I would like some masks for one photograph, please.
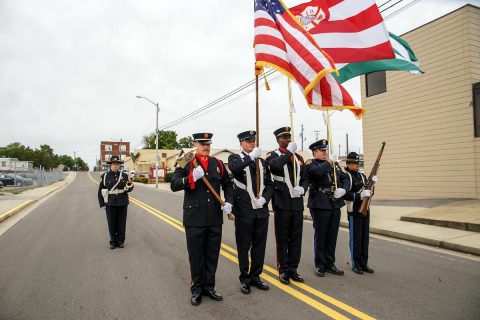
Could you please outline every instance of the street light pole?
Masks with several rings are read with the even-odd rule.
[[[155,105],[156,109],[156,144],[155,142],[156,148],[156,154],[155,173],[155,186],[158,190],[158,175],[159,161],[158,142],[159,128],[158,130],[159,113],[160,109],[159,108],[159,104],[154,102],[148,98],[147,97],[139,96],[135,96],[140,99],[142,99],[142,98],[147,100],[154,105]]]

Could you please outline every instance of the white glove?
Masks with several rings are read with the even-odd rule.
[[[334,198],[337,199],[341,198],[342,197],[346,194],[346,190],[342,188],[338,188],[334,193]]]
[[[371,190],[363,190],[360,195],[362,200],[366,197],[371,197]]]
[[[222,208],[224,214],[230,214],[232,211],[232,204],[231,204],[227,202],[225,202],[223,207]]]
[[[255,147],[250,153],[249,155],[253,162],[256,158],[257,158],[261,157],[262,149],[258,147]]]
[[[264,197],[260,197],[260,198],[254,200],[255,208],[256,209],[258,209],[263,208],[264,204],[265,206],[266,200]]]
[[[371,182],[377,183],[378,181],[378,177],[376,176],[372,176],[371,180],[373,181]]]
[[[288,150],[293,153],[295,153],[297,150],[297,144],[294,142],[290,142],[287,147],[287,151]]]
[[[194,182],[195,182],[200,179],[205,175],[203,168],[200,166],[199,166],[193,169],[193,176]]]
[[[293,195],[295,198],[299,198],[300,197],[305,193],[304,188],[300,186],[297,186],[293,188]]]

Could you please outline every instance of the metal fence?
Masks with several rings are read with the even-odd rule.
[[[65,179],[66,173],[59,171],[35,170],[28,170],[30,171],[10,172],[0,172],[0,181],[2,181],[5,188],[11,188],[40,187],[49,185],[56,182]]]

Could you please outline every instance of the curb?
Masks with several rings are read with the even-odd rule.
[[[31,199],[33,200],[29,200],[14,208],[8,211],[4,214],[0,216],[0,223],[13,216],[21,211],[27,207],[38,201],[37,199]]]
[[[480,224],[475,223],[463,222],[450,221],[425,218],[403,216],[399,219],[402,221],[412,222],[435,226],[452,228],[467,231],[480,232]]]
[[[25,201],[25,202],[1,215],[0,216],[0,223],[13,216],[31,205],[44,198],[53,193],[61,188],[62,188],[69,184],[65,182],[64,184],[58,186],[47,192],[42,196],[38,199],[33,199]]]
[[[480,248],[472,247],[449,242],[448,240],[437,240],[420,236],[413,235],[401,233],[395,231],[382,229],[371,227],[370,230],[371,233],[384,236],[413,242],[427,245],[440,248],[451,250],[474,255],[480,256]],[[348,222],[341,221],[340,224],[341,227],[348,228]],[[308,220],[312,220],[310,216],[304,213],[304,219]]]

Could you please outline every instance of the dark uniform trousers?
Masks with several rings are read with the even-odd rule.
[[[214,290],[215,284],[215,277],[218,261],[222,235],[222,225],[215,225],[217,226],[203,227],[185,227],[186,235],[187,247],[189,254],[189,258],[191,273],[191,293],[201,293],[202,289],[207,291]]]
[[[298,198],[291,198],[286,182],[274,180],[274,193],[272,202],[273,206],[276,243],[277,267],[279,273],[296,273],[300,262],[301,257],[303,226],[303,222],[304,200],[303,196]],[[294,177],[292,158],[294,154],[287,150],[280,155],[272,151],[267,159],[271,172],[276,175],[285,179],[284,166],[287,165],[291,183],[294,185],[293,177]],[[306,194],[309,185],[305,170],[303,163],[303,159],[300,155],[296,154],[298,163],[301,164],[300,171],[300,178],[299,185],[303,187]]]
[[[127,213],[127,206],[106,206],[106,215],[108,226],[110,238],[110,244],[113,245],[119,244],[123,244],[125,240],[126,227]]]
[[[257,281],[261,279],[259,277],[263,270],[269,221],[269,217],[250,217],[238,216],[235,220],[235,231],[236,241],[240,271],[240,281],[244,283],[250,284],[251,281]],[[251,266],[249,259],[249,250],[251,257]]]
[[[347,169],[346,175],[350,177],[351,187],[348,191],[345,197],[346,200],[351,201],[352,206],[349,209],[348,216],[350,241],[349,243],[353,268],[357,267],[362,269],[368,266],[369,227],[370,219],[370,213],[368,210],[367,215],[363,215],[358,212],[362,203],[361,192],[364,188],[367,180],[367,178],[363,173],[356,171],[351,171]]]
[[[126,188],[126,184],[128,180],[128,175],[122,172],[122,177],[120,177],[120,171],[115,172],[109,171],[102,175],[98,190],[98,198],[100,207],[106,207],[106,215],[110,239],[110,244],[115,246],[124,243],[126,230],[127,210],[129,202],[129,198],[128,193],[132,191],[134,187],[133,184],[130,188]],[[108,198],[108,203],[105,203],[101,191],[103,189],[107,189],[112,190],[113,186],[117,190],[122,190],[127,189],[126,192],[115,194],[110,194]]]
[[[185,168],[177,167],[173,175],[171,183],[171,190],[174,191],[184,190],[183,217],[183,224],[185,228],[187,247],[190,265],[191,281],[191,293],[197,293],[214,290],[215,284],[215,275],[217,268],[222,236],[223,213],[220,205],[201,179],[196,182],[191,186],[189,180],[193,168],[192,161]],[[223,189],[226,202],[233,203],[233,188],[223,163],[215,158],[209,157],[207,168],[203,167],[206,177],[216,192],[220,195],[220,190]]]
[[[312,217],[314,230],[314,241],[315,267],[322,269],[333,266],[335,262],[335,252],[339,227],[340,225],[341,209],[345,204],[344,199],[333,199],[333,193],[331,189],[335,179],[332,165],[329,162],[321,160],[313,160],[306,163],[308,178],[311,184],[308,205]],[[351,189],[349,181],[340,168],[336,171],[337,177],[338,187],[347,190]]]
[[[356,215],[349,214],[348,217],[349,222],[350,244],[349,242],[350,247],[352,263],[352,267],[365,268],[368,264],[369,231],[370,213],[368,212],[367,216],[364,217]]]
[[[235,232],[240,274],[239,278],[242,283],[250,284],[252,281],[257,282],[260,280],[260,275],[263,271],[269,222],[269,214],[268,205],[273,193],[273,184],[270,173],[269,167],[264,159],[258,159],[262,162],[264,187],[261,196],[267,201],[262,208],[256,209],[252,207],[251,199],[247,190],[241,188],[236,185],[234,191]],[[256,177],[256,163],[244,152],[243,156],[235,154],[229,156],[229,167],[236,181],[242,183],[247,189],[247,174],[249,174],[252,185],[251,192],[255,195],[257,194]],[[251,257],[249,262],[249,252]]]

